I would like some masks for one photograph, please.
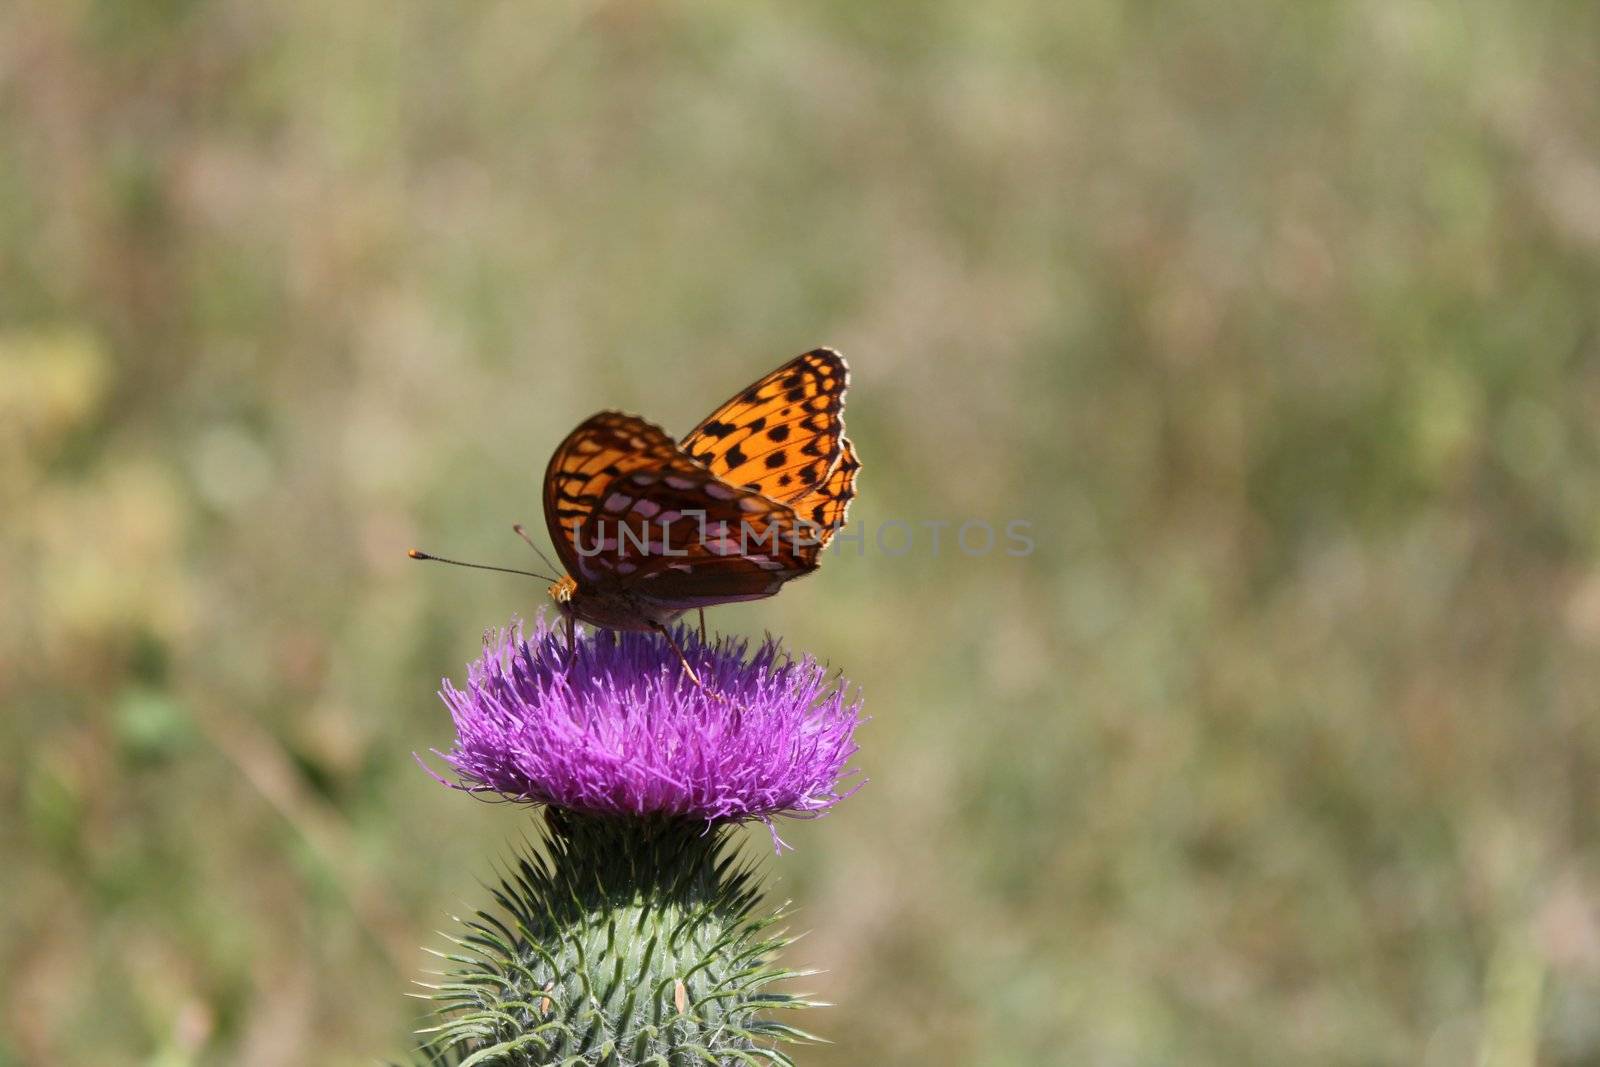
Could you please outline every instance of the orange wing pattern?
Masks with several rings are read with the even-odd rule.
[[[844,358],[830,349],[819,348],[796,357],[731,398],[685,436],[681,448],[726,482],[754,490],[774,500],[795,504],[829,482],[844,450],[843,400],[850,379]]]
[[[621,588],[658,605],[679,609],[770,596],[786,581],[816,569],[821,547],[790,507],[748,489],[727,484],[681,450],[664,431],[639,417],[604,411],[583,422],[558,448],[546,472],[545,503],[547,526],[563,563],[584,590],[603,592]]]
[[[605,628],[656,629],[690,608],[771,596],[787,581],[815,570],[824,547],[845,521],[860,466],[841,419],[849,372],[843,358],[829,349],[816,349],[786,363],[725,403],[677,444],[660,428],[636,416],[604,411],[581,423],[558,447],[545,471],[544,506],[550,537],[570,577],[553,585],[550,592],[571,616]]]
[[[677,446],[663,430],[641,419],[616,412],[600,412],[582,423],[560,444],[548,463],[544,480],[544,509],[549,535],[567,572],[578,577],[582,558],[576,548],[579,530],[600,504],[607,486],[619,477],[657,467],[679,453]]]
[[[853,444],[848,438],[840,437],[841,455],[825,482],[815,490],[791,503],[802,521],[814,529],[820,539],[821,547],[825,547],[837,531],[845,525],[849,505],[855,495],[855,480],[861,465],[856,456]]]

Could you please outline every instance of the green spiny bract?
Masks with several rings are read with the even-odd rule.
[[[766,1018],[773,1009],[816,1007],[815,1002],[771,989],[773,982],[806,974],[777,967],[770,961],[792,939],[776,928],[785,911],[757,914],[760,898],[752,865],[737,861],[732,829],[671,820],[588,816],[547,808],[543,854],[528,848],[493,893],[496,907],[464,922],[465,935],[451,938],[457,951],[439,954],[452,965],[426,995],[436,1004],[438,1024],[422,1031],[427,1062],[443,1065],[616,1065],[793,1064],[777,1044],[815,1039],[800,1029]]]

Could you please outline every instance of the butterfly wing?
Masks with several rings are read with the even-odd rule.
[[[562,561],[583,588],[622,588],[662,605],[682,609],[771,596],[786,581],[816,569],[821,544],[790,507],[743,487],[729,485],[680,449],[664,431],[639,417],[603,411],[577,427],[557,450],[546,473],[545,496],[547,524]]]
[[[750,488],[774,500],[795,504],[828,482],[844,451],[843,401],[849,380],[848,368],[842,356],[830,349],[820,348],[801,355],[774,370],[723,404],[684,437],[681,448],[728,484]]]
[[[544,480],[544,508],[548,533],[565,568],[572,576],[583,577],[581,565],[584,561],[577,548],[579,531],[601,504],[611,483],[618,478],[668,462],[679,451],[669,434],[642,419],[615,411],[601,412],[584,421],[561,442],[548,463]]]
[[[795,500],[792,504],[801,520],[815,529],[823,548],[846,523],[849,504],[854,499],[856,477],[861,465],[855,453],[853,444],[848,438],[840,437],[841,455],[827,479],[813,491]]]
[[[663,607],[680,610],[762,598],[776,594],[784,583],[817,569],[822,542],[799,521],[792,509],[755,494],[737,490],[713,479],[702,488],[711,494],[727,489],[742,494],[726,501],[698,489],[660,494],[652,488],[652,501],[664,495],[687,516],[664,541],[673,554],[654,556],[642,565],[632,586],[638,594]],[[704,512],[704,519],[689,514],[691,510]]]

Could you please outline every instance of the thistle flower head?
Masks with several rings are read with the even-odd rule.
[[[706,686],[693,683],[667,641],[652,633],[602,633],[580,638],[570,664],[565,635],[540,617],[529,631],[516,621],[506,630],[486,633],[483,654],[470,665],[464,689],[445,679],[441,694],[454,719],[458,740],[442,757],[459,777],[459,788],[588,814],[672,817],[716,823],[820,815],[854,789],[843,792],[861,702],[848,699],[843,680],[830,684],[827,670],[811,657],[793,660],[770,638],[752,651],[747,642],[726,637],[704,644],[686,627],[675,637]]]

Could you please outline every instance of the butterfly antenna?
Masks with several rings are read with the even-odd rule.
[[[484,564],[459,561],[429,554],[413,548],[408,550],[408,556],[413,559],[427,561],[433,561],[475,569],[480,569],[534,577],[541,580],[553,582],[558,580],[547,575],[529,571]]]
[[[531,540],[522,524],[516,522],[513,526],[514,532],[532,548],[544,564],[558,571],[562,569],[554,564],[543,552],[536,543]]]

